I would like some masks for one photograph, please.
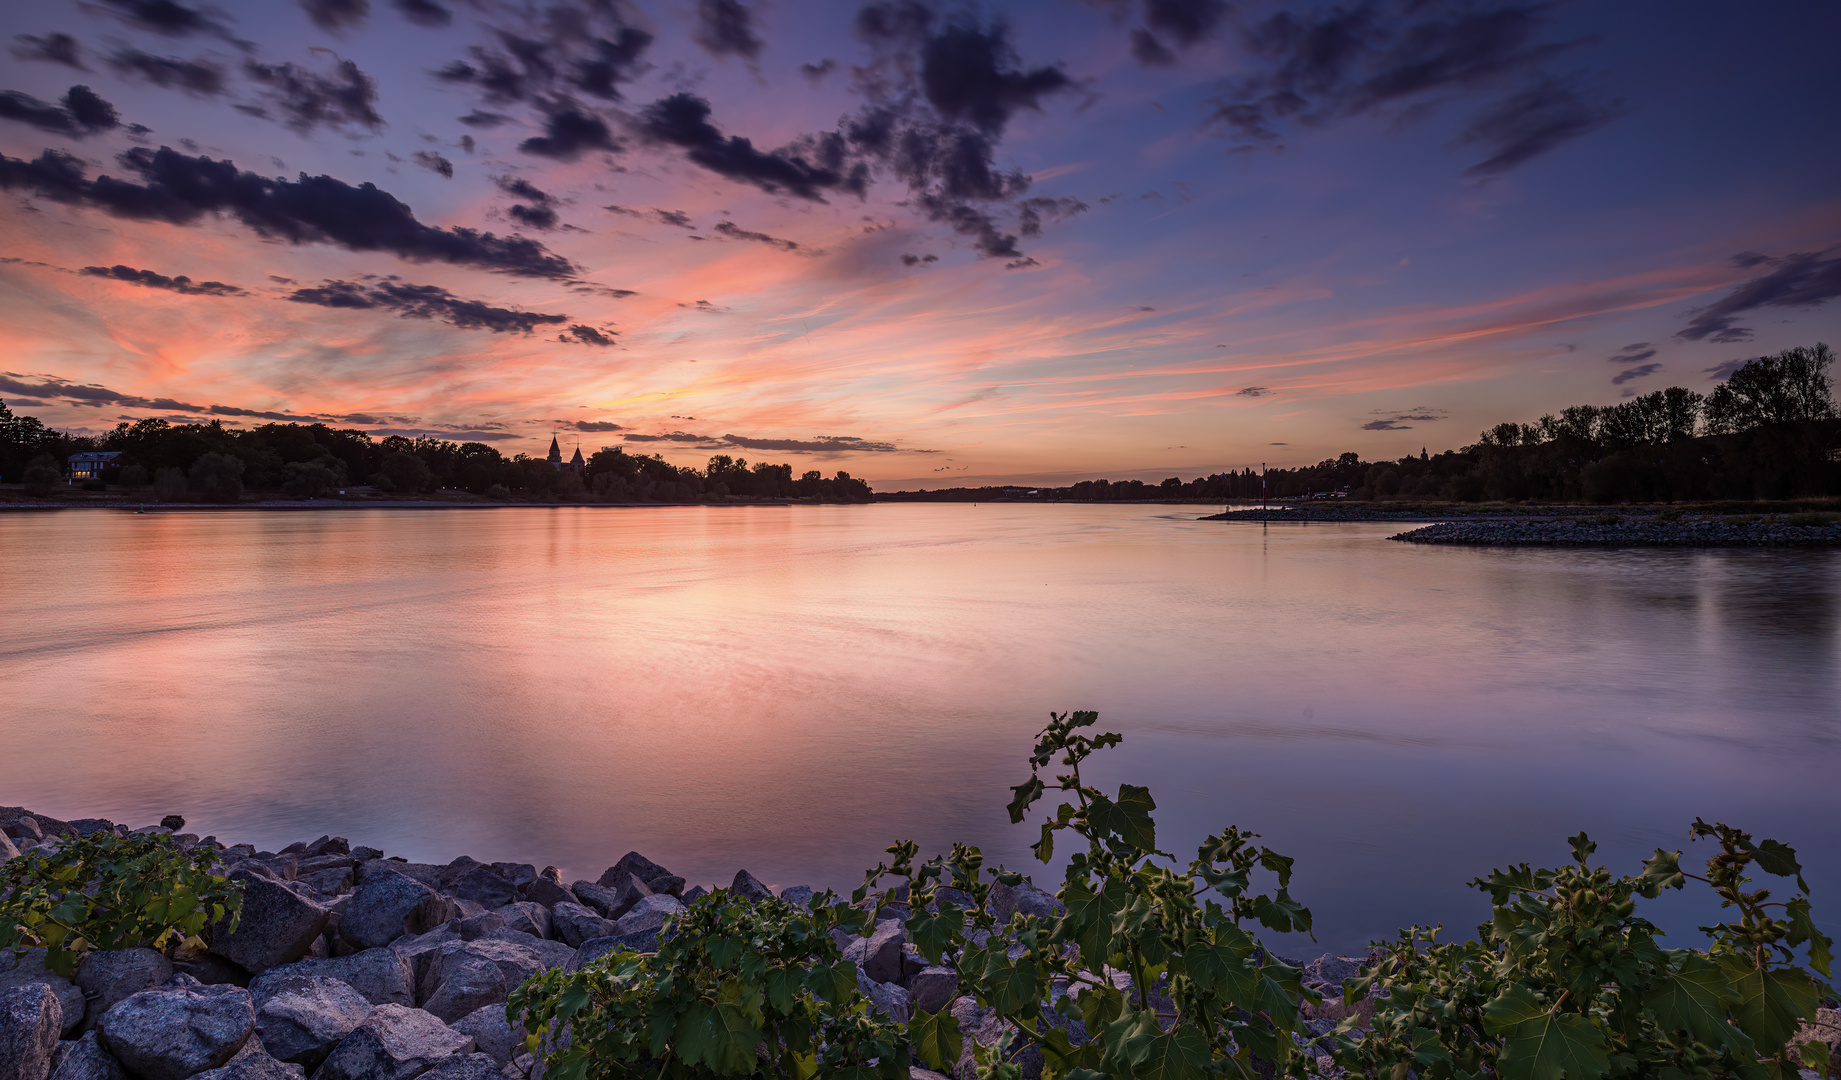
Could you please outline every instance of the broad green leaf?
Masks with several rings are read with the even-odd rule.
[[[1154,1038],[1133,1070],[1134,1080],[1195,1080],[1208,1075],[1212,1054],[1208,1043],[1192,1024],[1179,1024],[1170,1031]]]
[[[1501,1080],[1595,1080],[1610,1071],[1604,1034],[1587,1018],[1578,1014],[1553,1014],[1524,987],[1512,985],[1485,1006],[1485,1025],[1487,1032],[1504,1037],[1505,1046],[1497,1065]]]
[[[855,964],[849,961],[841,961],[832,966],[815,965],[806,975],[806,985],[818,998],[834,1005],[843,1002],[857,986],[857,969]]]
[[[1092,800],[1088,810],[1090,824],[1100,833],[1118,836],[1124,843],[1139,850],[1149,852],[1155,850],[1155,825],[1150,813],[1156,808],[1148,788],[1132,785],[1120,785],[1117,801],[1100,797]]]
[[[1799,1056],[1802,1064],[1807,1068],[1815,1071],[1824,1078],[1831,1078],[1829,1067],[1831,1056],[1831,1049],[1827,1043],[1817,1040],[1810,1040],[1799,1046]]]
[[[797,969],[784,966],[776,966],[768,971],[764,977],[765,994],[768,1001],[777,1012],[784,1014],[791,1012],[795,999],[803,988],[803,981]]]
[[[754,1051],[762,1040],[762,1028],[748,1022],[739,1006],[727,1004],[709,1005],[700,1001],[681,1015],[674,1034],[674,1046],[679,1056],[688,1064],[705,1066],[720,1075],[745,1075],[753,1071],[758,1062]]]
[[[1047,988],[1039,985],[1038,971],[1034,963],[1026,959],[1011,964],[1003,952],[992,951],[985,974],[985,991],[994,1009],[1005,1016],[1021,1016],[1026,1019],[1035,1015]]]
[[[1766,839],[1756,845],[1752,852],[1758,868],[1777,877],[1794,877],[1803,892],[1809,891],[1801,875],[1802,868],[1793,849],[1773,839]]]
[[[1774,1056],[1796,1030],[1800,1021],[1813,1016],[1818,1003],[1817,991],[1811,979],[1799,969],[1759,969],[1746,962],[1743,957],[1725,953],[1718,960],[1740,998],[1734,1011],[1738,1027],[1753,1039],[1761,1055]]]
[[[939,914],[933,916],[919,911],[907,923],[909,938],[930,964],[939,964],[944,951],[959,944],[962,939],[964,917],[959,910],[944,905]]]
[[[1807,941],[1809,946],[1810,967],[1825,977],[1831,977],[1832,951],[1833,941],[1825,935],[1815,926],[1811,914],[1810,903],[1806,897],[1799,897],[1785,905],[1790,924],[1790,932],[1786,939],[1787,944],[1793,947]]]
[[[1727,1011],[1741,999],[1720,967],[1700,954],[1690,952],[1683,959],[1680,971],[1667,971],[1660,976],[1655,987],[1645,998],[1645,1003],[1654,1013],[1658,1024],[1666,1031],[1684,1031],[1697,1040],[1714,1047],[1729,1046],[1736,1054],[1741,1048],[1750,1053],[1752,1042],[1727,1022]]]
[[[916,1009],[907,1029],[908,1039],[928,1067],[940,1072],[951,1072],[955,1070],[963,1050],[963,1039],[957,1019],[947,1008],[942,1008],[938,1013],[930,1013]]]
[[[1027,783],[1011,787],[1016,795],[1008,805],[1011,821],[1014,825],[1021,823],[1027,810],[1046,790],[1046,786],[1040,778],[1032,775]]]

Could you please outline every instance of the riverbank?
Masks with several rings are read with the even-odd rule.
[[[1441,522],[1394,535],[1390,539],[1409,543],[1479,546],[1580,546],[1724,548],[1841,547],[1841,516],[1814,514],[1781,516],[1775,515],[1718,518],[1707,516],[1670,518],[1632,517],[1604,514],[1591,517],[1553,518],[1524,518]]]

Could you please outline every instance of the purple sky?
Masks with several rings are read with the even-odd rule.
[[[1755,5],[1369,3],[1314,7],[1166,0],[1094,0],[964,6],[806,2],[467,4],[338,0],[191,7],[171,0],[90,0],[6,7],[0,106],[0,298],[5,337],[0,400],[58,426],[98,432],[127,417],[304,418],[541,451],[551,434],[697,463],[717,452],[851,470],[882,488],[1163,476],[1464,446],[1486,425],[1676,385],[1705,390],[1736,360],[1841,335],[1841,143],[1831,68],[1841,8],[1814,0]]]

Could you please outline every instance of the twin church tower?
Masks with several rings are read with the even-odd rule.
[[[566,464],[563,459],[557,438],[553,435],[552,443],[547,456],[548,463],[558,471],[567,470],[580,475],[585,471],[585,463],[578,444],[572,457]]]

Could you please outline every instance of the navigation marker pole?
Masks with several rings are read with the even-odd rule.
[[[1262,512],[1267,511],[1267,488],[1266,471],[1267,467],[1266,463],[1262,462],[1261,484],[1262,498]]]

